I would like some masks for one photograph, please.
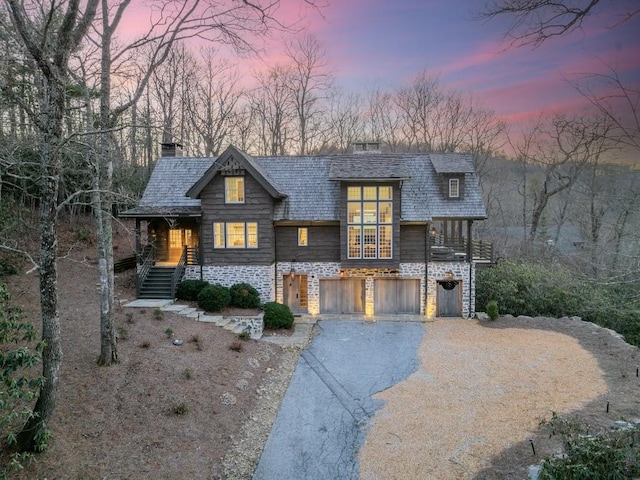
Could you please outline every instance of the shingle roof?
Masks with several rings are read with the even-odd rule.
[[[276,201],[274,220],[311,221],[336,221],[340,219],[340,180],[367,180],[380,181],[385,179],[402,180],[401,201],[402,208],[401,217],[402,221],[429,221],[435,218],[486,218],[486,212],[475,173],[464,170],[471,164],[469,156],[454,154],[375,154],[351,156],[255,157],[242,154],[253,170],[263,177],[280,199]],[[155,168],[139,206],[122,214],[126,216],[143,216],[154,210],[192,212],[200,207],[200,199],[187,197],[186,193],[214,169],[215,158],[161,158]],[[437,181],[438,174],[434,163],[456,165],[456,173],[464,173],[464,198],[453,200],[444,197]],[[451,162],[447,163],[447,157],[451,157]]]
[[[440,174],[443,173],[474,173],[474,167],[470,156],[466,154],[437,154],[431,153],[430,157],[436,172]]]
[[[183,214],[192,214],[200,211],[200,200],[187,197],[186,193],[192,186],[213,164],[215,158],[197,158],[163,157],[158,159],[142,197],[137,207],[122,213],[121,216],[167,215],[172,216]]]
[[[397,155],[373,153],[371,154],[365,154],[338,156],[331,158],[329,169],[329,179],[334,180],[379,180],[390,179],[397,180],[410,178],[410,173],[407,171],[405,163]]]

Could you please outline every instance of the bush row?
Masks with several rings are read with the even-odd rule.
[[[176,298],[188,301],[197,301],[198,306],[208,312],[218,312],[228,306],[232,306],[240,308],[258,308],[260,304],[259,292],[253,287],[246,283],[238,283],[229,288],[218,284],[212,285],[205,281],[199,280],[185,280],[177,287]],[[295,319],[288,306],[274,302],[268,302],[263,306],[264,312],[264,320],[266,328],[291,328]]]
[[[486,309],[490,302],[496,301],[498,311],[514,315],[543,316],[554,317],[575,316],[613,330],[623,335],[628,343],[640,346],[640,304],[636,294],[637,284],[616,285],[597,283],[587,278],[560,267],[520,262],[501,261],[494,268],[477,270],[476,279],[476,302],[478,310]]]

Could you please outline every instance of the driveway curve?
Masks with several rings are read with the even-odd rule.
[[[406,379],[419,367],[417,352],[425,332],[424,324],[414,322],[373,322],[332,320],[318,322],[316,335],[309,346],[301,355],[254,475],[254,480],[296,479],[317,480],[357,479],[359,475],[358,453],[363,443],[370,419],[385,401],[373,397]]]

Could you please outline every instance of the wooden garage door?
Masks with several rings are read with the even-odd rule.
[[[328,279],[320,280],[320,313],[329,314],[356,313],[360,313],[364,312],[364,279],[349,278],[347,279]]]
[[[376,279],[374,282],[375,287],[374,294],[375,301],[374,306],[374,314],[420,314],[420,280],[414,279],[393,279]]]

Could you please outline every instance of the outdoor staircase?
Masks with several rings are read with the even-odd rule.
[[[159,266],[152,266],[149,270],[148,274],[140,288],[138,295],[138,298],[143,299],[172,299],[172,276],[176,268],[172,266],[167,267]]]

